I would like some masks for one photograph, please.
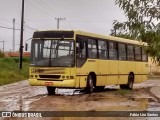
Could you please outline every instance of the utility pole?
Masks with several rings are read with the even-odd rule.
[[[55,18],[57,21],[57,29],[59,29],[60,21],[61,20],[65,20],[65,18]]]
[[[21,15],[22,13],[21,18],[21,29],[20,42],[20,50],[19,48],[20,52],[20,60],[19,58],[20,61],[20,65],[19,63],[20,67],[19,65],[20,69],[22,69],[22,65],[23,53],[23,31],[24,17],[24,0],[22,0],[22,11]]]
[[[4,52],[4,42],[6,41],[0,41],[1,42],[3,43],[3,54]]]
[[[15,52],[15,17],[13,20],[13,52]]]

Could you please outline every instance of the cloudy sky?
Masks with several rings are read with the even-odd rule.
[[[83,30],[85,31],[108,35],[109,34],[112,27],[113,20],[115,20],[124,21],[125,19],[123,12],[118,6],[119,5],[115,5],[114,0],[25,0],[25,15],[24,19],[25,19],[24,41],[25,41],[32,37],[32,35],[35,30],[35,29],[42,30],[47,30],[56,29],[57,25],[57,21],[54,19],[60,17],[66,19],[60,21],[60,29],[69,29]],[[15,27],[16,25],[16,29],[19,29],[20,29],[21,12],[21,1],[23,0],[0,0],[0,41],[6,41],[5,42],[5,51],[9,51],[13,49],[12,45],[13,43],[13,31],[12,29],[8,29],[2,28],[1,27],[13,28],[13,18],[15,18],[16,22]],[[15,35],[15,40],[16,42],[15,45],[17,51],[19,47],[20,35],[20,31],[16,30]],[[0,42],[0,49],[2,49],[2,43]],[[27,41],[28,43],[31,41]]]

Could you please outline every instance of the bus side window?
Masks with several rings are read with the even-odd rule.
[[[140,61],[142,60],[141,51],[141,47],[137,47],[136,45],[135,50],[135,60]]]
[[[92,39],[88,39],[88,57],[91,58],[97,58],[97,49],[96,40]]]
[[[148,56],[145,51],[143,47],[142,49],[142,61],[148,61]]]
[[[132,61],[134,61],[134,50],[132,45],[127,45],[127,60]]]
[[[126,60],[126,48],[125,44],[120,44],[119,42],[118,46],[119,58],[119,60]]]
[[[86,42],[82,41],[84,42],[80,41],[78,41],[78,43],[76,43],[76,54],[78,58],[86,58]]]
[[[117,59],[117,44],[113,42],[109,42],[109,59],[113,59],[113,60]]]
[[[99,58],[102,59],[108,59],[108,49],[107,42],[102,40],[99,40],[98,42],[98,46]]]
[[[86,51],[87,46],[86,48],[86,42],[85,38],[78,38],[77,36],[76,45],[76,56],[77,64],[76,62],[77,66],[78,67],[82,67],[83,65],[86,61],[87,60],[86,53],[87,49]]]

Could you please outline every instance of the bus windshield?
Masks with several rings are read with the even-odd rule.
[[[44,66],[49,67],[47,66],[62,67],[73,67],[75,63],[74,56],[74,40],[48,40],[44,39],[46,40],[32,40],[31,57],[31,66]]]

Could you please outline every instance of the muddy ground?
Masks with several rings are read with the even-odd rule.
[[[118,86],[108,86],[103,90],[95,92],[91,94],[86,94],[82,91],[70,89],[57,89],[56,91],[56,95],[50,96],[47,95],[47,92],[45,87],[34,86],[35,87],[31,86],[28,85],[28,81],[23,81],[16,83],[8,85],[2,86],[0,88],[0,111],[20,111],[18,110],[27,111],[145,111],[143,110],[150,111],[160,111],[160,100],[150,92],[150,89],[154,87],[160,86],[160,80],[148,80],[143,83],[135,84],[134,85],[134,89],[131,91],[124,90],[120,90]],[[134,117],[114,117],[116,118],[108,117],[78,117],[80,118],[74,117],[47,117],[45,118],[41,118],[42,119],[53,120],[62,120],[67,119],[72,120],[77,119],[86,120],[84,119],[92,120],[90,119],[97,120],[95,119],[105,120],[103,119],[110,120],[127,120],[142,119],[142,118]],[[34,118],[1,118],[0,119],[8,120],[12,119],[16,120],[23,119],[32,119]],[[158,118],[152,118],[146,117],[148,118],[143,118],[144,120],[155,120]],[[35,118],[33,119],[39,120],[40,118],[39,118]]]

